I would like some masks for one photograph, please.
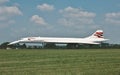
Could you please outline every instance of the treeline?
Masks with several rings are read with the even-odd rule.
[[[27,48],[26,45],[27,44],[21,44],[23,45],[17,44],[13,45],[9,45],[8,46],[9,42],[5,42],[0,45],[0,49],[20,49],[18,48],[22,49],[23,47],[23,49]]]
[[[5,42],[0,45],[0,49],[103,49],[101,48],[106,49],[120,49],[120,44],[116,44],[102,43],[98,45],[82,44],[73,44],[61,45],[57,45],[53,43],[46,43],[43,45],[26,45],[25,43],[21,44],[9,45],[8,46],[9,42]]]

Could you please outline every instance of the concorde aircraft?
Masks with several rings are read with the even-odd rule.
[[[29,37],[23,38],[19,40],[15,41],[9,43],[8,45],[10,45],[18,43],[50,43],[65,44],[100,44],[100,43],[105,41],[109,39],[104,39],[103,32],[103,30],[98,30],[90,36],[83,38],[67,38],[53,37]]]

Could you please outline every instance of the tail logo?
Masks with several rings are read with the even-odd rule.
[[[103,32],[97,32],[93,35],[96,36],[99,38],[103,38]]]

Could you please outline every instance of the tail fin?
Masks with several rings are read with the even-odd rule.
[[[90,36],[87,38],[104,38],[103,34],[103,30],[98,30]]]

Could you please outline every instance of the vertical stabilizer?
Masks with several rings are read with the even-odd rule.
[[[87,38],[104,38],[103,34],[103,30],[98,30],[90,36]]]

